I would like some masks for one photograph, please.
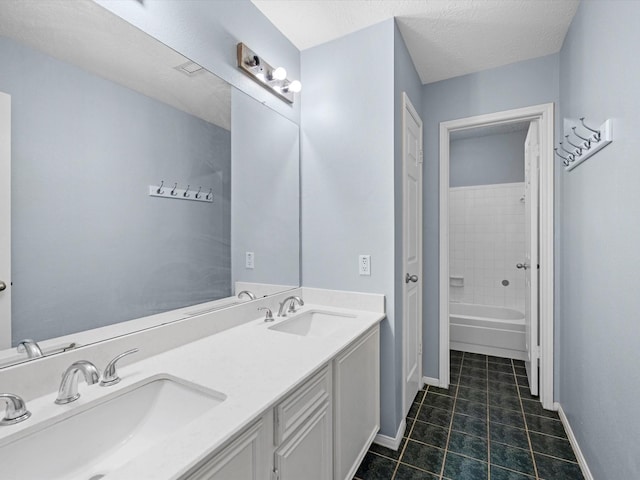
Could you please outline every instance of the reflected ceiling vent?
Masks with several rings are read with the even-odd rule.
[[[200,65],[192,61],[189,61],[185,63],[175,67],[174,68],[188,76],[193,76],[205,70],[201,65]]]

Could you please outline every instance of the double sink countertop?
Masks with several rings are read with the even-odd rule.
[[[308,303],[295,313],[268,323],[261,317],[243,324],[117,369],[122,381],[113,387],[88,386],[82,381],[79,386],[80,398],[69,405],[54,405],[56,393],[45,395],[27,403],[32,416],[28,421],[0,429],[0,446],[4,444],[7,436],[16,434],[16,438],[25,436],[37,429],[40,422],[55,423],[55,419],[67,418],[82,408],[105,397],[113,397],[154,376],[171,376],[220,393],[227,397],[222,402],[192,421],[172,431],[167,438],[140,452],[135,459],[114,470],[103,472],[109,480],[176,479],[195,466],[275,405],[316,371],[329,362],[342,350],[385,317],[384,313],[350,309]],[[321,336],[306,336],[270,329],[309,311],[316,311],[343,315],[341,327]],[[188,405],[175,405],[175,409],[188,408]],[[92,435],[102,435],[98,430]],[[141,353],[145,345],[139,345]]]

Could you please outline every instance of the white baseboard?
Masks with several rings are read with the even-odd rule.
[[[567,418],[562,407],[559,402],[554,402],[554,409],[558,411],[559,415],[564,427],[571,445],[576,455],[577,460],[584,476],[586,480],[594,480],[594,478],[590,471],[585,458],[581,450]]]
[[[381,434],[377,434],[373,442],[377,444],[393,450],[397,451],[400,445],[406,429],[406,421],[407,420],[403,419],[394,438]]]
[[[429,385],[431,386],[440,387],[440,381],[438,378],[428,377],[422,377],[422,380],[423,384]]]

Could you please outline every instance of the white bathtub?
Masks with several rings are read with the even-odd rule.
[[[524,314],[520,311],[504,307],[457,303],[450,303],[449,321],[450,327],[450,348],[456,350],[524,360],[526,359]]]

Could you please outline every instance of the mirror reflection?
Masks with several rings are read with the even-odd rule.
[[[34,339],[51,353],[124,333],[111,327],[84,340],[76,333],[144,317],[144,321],[128,322],[134,330],[250,300],[251,295],[235,296],[245,288],[260,296],[299,284],[299,193],[298,126],[227,84],[216,76],[92,2],[32,2],[8,1],[0,3],[0,59],[5,67],[0,80],[0,91],[11,96],[11,288],[2,295],[11,295],[11,316],[0,311],[0,322],[11,326],[11,334],[0,339],[0,367],[26,358],[33,349],[28,343],[16,349],[23,339]]]

